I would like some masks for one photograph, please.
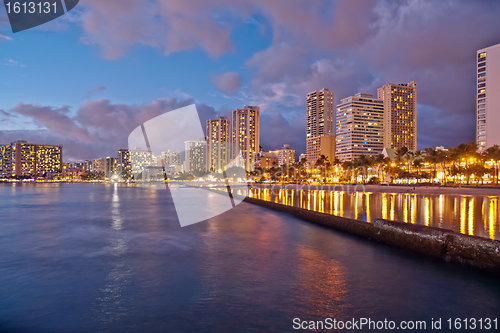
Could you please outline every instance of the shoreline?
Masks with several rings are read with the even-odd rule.
[[[388,186],[374,185],[365,185],[361,184],[353,185],[319,185],[297,184],[251,184],[252,188],[260,188],[300,190],[315,190],[338,191],[345,191],[350,193],[357,192],[361,192],[368,193],[372,192],[379,193],[400,193],[423,194],[430,194],[467,195],[500,196],[500,187],[464,187],[434,186],[417,186],[395,185]]]
[[[255,189],[261,188],[276,189],[299,190],[314,190],[337,191],[343,191],[349,193],[359,192],[366,193],[397,193],[420,194],[431,194],[438,195],[442,194],[451,195],[500,196],[500,186],[466,187],[438,186],[429,186],[419,185],[415,186],[401,185],[392,185],[388,186],[355,184],[338,185],[332,184],[319,185],[313,184],[268,184],[246,183],[229,183],[232,188],[236,188],[249,187]],[[114,184],[132,186],[136,186],[136,182],[120,182],[98,181],[8,181],[0,180],[0,184],[98,184],[105,185]],[[214,183],[208,182],[202,185],[209,185]],[[225,183],[219,186],[225,187]],[[185,183],[189,186],[189,181]],[[183,184],[176,182],[174,184]]]

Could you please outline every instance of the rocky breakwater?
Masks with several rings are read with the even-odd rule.
[[[429,256],[495,273],[500,275],[500,242],[494,240],[457,233],[451,230],[425,226],[385,220],[376,220],[372,223],[365,222],[312,211],[247,197],[245,201],[289,214],[307,221],[327,227],[345,232],[393,246]]]

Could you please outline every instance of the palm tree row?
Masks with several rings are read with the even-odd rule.
[[[377,183],[381,181],[396,180],[400,182],[432,183],[439,182],[446,184],[450,182],[455,183],[465,182],[469,185],[473,178],[475,183],[484,183],[485,175],[489,175],[490,183],[493,182],[498,185],[498,177],[500,157],[500,147],[495,145],[480,153],[475,143],[470,142],[446,149],[427,148],[422,151],[411,151],[404,147],[396,150],[393,160],[382,154],[371,156],[361,155],[353,160],[343,162],[337,159],[329,162],[328,157],[321,155],[313,165],[307,165],[305,159],[288,166],[275,166],[264,169],[258,168],[249,175],[256,181],[269,180],[287,182],[300,182],[309,181],[344,183]]]

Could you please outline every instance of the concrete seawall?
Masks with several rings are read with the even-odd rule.
[[[247,197],[244,201],[286,213],[310,222],[346,232],[393,246],[429,256],[495,273],[500,275],[500,242],[479,237],[461,234],[450,230],[385,220],[376,220],[372,223],[365,222],[312,211]]]

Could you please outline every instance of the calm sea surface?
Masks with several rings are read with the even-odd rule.
[[[289,216],[246,203],[208,221],[181,228],[168,192],[110,185],[16,185],[0,184],[0,332],[293,332],[293,319],[316,320],[332,317],[344,320],[363,317],[375,320],[430,320],[434,318],[500,318],[500,283],[497,279],[453,265],[425,258],[304,222]],[[474,206],[473,226],[477,229],[482,217],[476,210],[477,201],[466,201],[465,207]],[[417,202],[417,218],[426,202]],[[440,215],[433,212],[430,224]],[[457,200],[447,196],[445,203]],[[439,205],[439,198],[432,205]]]

